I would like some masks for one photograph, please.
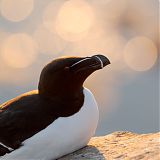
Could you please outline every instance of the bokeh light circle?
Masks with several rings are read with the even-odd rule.
[[[60,9],[58,14],[57,21],[58,28],[60,28],[65,31],[77,34],[75,33],[80,33],[85,31],[90,28],[91,24],[92,26],[93,18],[93,12],[91,7],[86,1],[80,0],[69,0],[64,3]]]
[[[139,36],[132,39],[126,44],[124,51],[124,57],[125,61],[129,67],[133,69],[133,70],[140,71],[144,71],[149,69],[154,65],[156,61],[158,56],[157,49],[155,45],[152,40],[151,40],[146,37]]]
[[[83,38],[87,35],[87,32],[89,29],[93,24],[94,20],[94,16],[92,7],[85,1],[81,0],[68,0],[70,1],[66,1],[61,7],[58,13],[56,20],[56,30],[59,35],[63,38],[68,41],[74,41],[79,40]]]
[[[13,34],[6,38],[7,39],[3,42],[1,50],[1,55],[6,64],[12,67],[17,68],[23,68],[27,67],[33,63],[35,59],[38,52],[37,46],[36,42],[32,39],[32,37],[24,33],[20,33],[16,34]]]
[[[23,20],[28,16],[30,15],[34,7],[34,0],[1,0],[0,5],[0,9],[1,13],[6,19],[11,21],[16,22]]]
[[[89,28],[93,25],[94,19],[94,14],[93,9],[90,4],[83,0],[70,0],[66,1],[62,0],[54,0],[53,2],[48,4],[48,5],[45,9],[43,15],[43,23],[46,28],[51,32],[55,34],[57,34],[62,38],[67,41],[71,41],[71,42],[80,40],[86,37],[88,33]]]

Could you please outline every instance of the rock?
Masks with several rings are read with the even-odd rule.
[[[111,160],[142,160],[140,159],[147,160],[160,160],[160,132],[158,133],[144,134],[137,134],[129,132],[117,132],[101,137],[96,137],[92,138],[87,146],[75,152],[61,158],[58,160],[106,160],[104,159]]]

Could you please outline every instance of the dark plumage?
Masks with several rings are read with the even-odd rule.
[[[74,114],[79,111],[82,106],[84,101],[83,88],[83,83],[88,76],[96,70],[101,68],[101,65],[98,59],[94,56],[87,59],[79,57],[68,57],[56,59],[44,67],[41,74],[39,83],[38,90],[29,92],[21,95],[1,105],[0,106],[0,142],[8,147],[11,147],[12,149],[16,149],[20,147],[22,142],[48,126],[50,124],[59,117],[65,117],[70,116]],[[4,146],[0,145],[0,157],[6,153],[11,152]],[[110,63],[108,59],[101,55],[97,55],[102,61],[104,66]],[[82,61],[81,63],[76,63]]]

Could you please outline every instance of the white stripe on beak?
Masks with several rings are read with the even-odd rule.
[[[93,56],[95,57],[100,61],[101,67],[102,69],[104,66],[102,60],[97,56]]]
[[[81,60],[75,63],[71,66],[69,67],[72,67],[88,59],[92,59],[90,58],[87,57],[87,58]]]

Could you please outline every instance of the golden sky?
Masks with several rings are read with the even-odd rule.
[[[135,80],[148,73],[148,80],[146,86],[151,85],[154,81],[149,82],[153,70],[154,76],[158,78],[156,69],[158,64],[158,37],[159,33],[158,28],[158,1],[154,0],[69,0],[0,0],[0,86],[10,85],[15,87],[24,85],[27,88],[35,89],[39,75],[43,65],[47,63],[54,58],[65,55],[87,56],[99,53],[107,56],[111,60],[111,65],[106,69],[92,76],[85,84],[91,88],[96,95],[100,104],[102,113],[102,119],[108,111],[117,109],[121,107],[117,104],[121,101],[125,101],[121,96],[122,91],[121,86],[128,84],[130,88],[133,82],[139,83]],[[2,96],[10,98],[16,95],[17,91],[8,96],[9,88],[6,92],[4,88],[0,90],[0,103],[7,99]],[[150,90],[145,90],[142,87],[144,93]],[[137,93],[134,91],[131,98]],[[142,82],[147,77],[143,76]]]

